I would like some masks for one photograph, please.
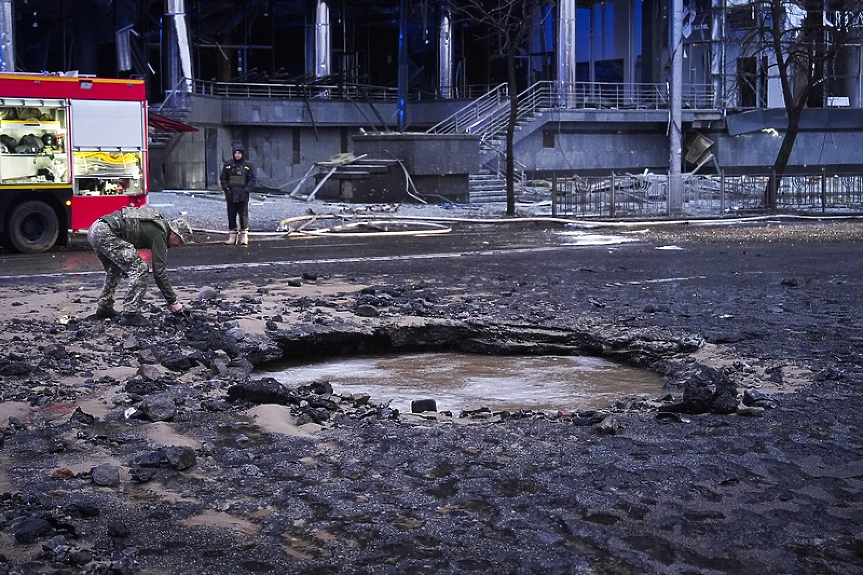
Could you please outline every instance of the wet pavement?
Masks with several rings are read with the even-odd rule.
[[[12,273],[5,253],[0,268],[2,409],[5,420],[0,465],[0,571],[92,573],[726,573],[860,573],[863,568],[863,438],[860,415],[863,406],[862,259],[863,229],[856,220],[788,223],[780,220],[733,226],[653,226],[604,232],[637,240],[613,245],[572,246],[558,224],[456,225],[451,234],[423,237],[320,237],[259,241],[246,251],[203,242],[172,253],[172,280],[193,311],[187,319],[165,316],[151,292],[153,327],[132,329],[86,319],[102,278],[88,269],[85,250],[41,254]],[[659,373],[671,384],[661,395],[625,394],[606,408],[581,411],[480,410],[463,415],[396,415],[369,397],[338,397],[314,382],[288,389],[261,380],[251,367],[286,358],[339,357],[382,348],[408,353],[445,344],[488,353],[576,350]],[[740,403],[733,413],[660,410],[677,402],[702,365],[717,369],[735,386]],[[774,402],[747,406],[743,398],[754,391],[770,394]]]

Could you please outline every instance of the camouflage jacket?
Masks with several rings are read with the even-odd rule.
[[[131,244],[137,249],[150,249],[153,275],[157,286],[161,292],[168,305],[175,303],[178,298],[169,281],[167,270],[167,254],[169,238],[171,233],[167,223],[153,208],[146,207],[142,208],[125,208],[102,217],[114,233]],[[124,217],[124,213],[130,215],[126,210],[135,210],[140,217]]]

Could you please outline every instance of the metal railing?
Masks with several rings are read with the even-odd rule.
[[[500,84],[468,104],[426,131],[431,134],[477,134],[478,125],[484,120],[503,108],[508,109],[508,90],[506,84]]]
[[[666,85],[652,84],[631,84],[577,83],[567,84],[540,80],[517,95],[516,124],[527,124],[544,109],[557,109],[598,107],[617,108],[657,108],[667,103]],[[483,149],[492,158],[483,164],[486,169],[499,173],[502,160],[505,156],[499,145],[508,126],[510,117],[509,94],[506,84],[501,84],[431,128],[426,132],[441,134],[464,133],[480,136]],[[690,107],[703,106],[712,99],[712,86],[690,86],[687,103]],[[516,161],[516,186],[522,188],[524,181],[524,166]]]
[[[550,96],[545,106],[551,108],[574,109],[636,109],[651,110],[668,108],[669,92],[667,84],[639,83],[598,83],[580,82],[568,84],[556,82],[549,82],[548,92]],[[688,84],[683,87],[682,107],[693,109],[714,109],[714,87],[709,84]]]
[[[563,83],[552,81],[539,81],[518,94],[518,108],[517,119],[522,121],[544,109],[635,109],[646,110],[667,108],[668,103],[668,88],[666,84],[635,83],[631,84],[592,82]],[[507,85],[501,84],[429,129],[427,133],[469,133],[484,136],[499,132],[506,127],[509,110],[507,105],[509,98]],[[692,109],[713,109],[713,86],[706,84],[692,84],[685,86],[682,106]]]
[[[500,180],[506,181],[506,151],[495,146],[491,141],[482,145],[482,149],[493,157],[483,164],[483,168],[492,173]],[[526,175],[527,167],[516,159],[514,159],[514,167],[513,180],[515,189],[522,191],[527,180]]]
[[[397,88],[360,84],[354,84],[282,83],[250,83],[222,82],[195,80],[193,84],[193,91],[197,94],[227,97],[248,98],[272,98],[295,99],[311,98],[328,99],[354,99],[397,100],[398,94]]]
[[[658,109],[668,103],[667,90],[665,84],[640,84],[592,83],[580,82],[569,84],[540,80],[517,95],[516,124],[525,125],[544,110],[600,108],[617,109]],[[506,84],[501,84],[429,129],[425,133],[436,134],[464,133],[479,136],[486,152],[499,151],[499,143],[503,138],[509,123],[510,113],[508,90]],[[713,85],[690,85],[684,95],[684,104],[688,107],[707,107],[713,98]],[[485,168],[491,169],[487,162]],[[492,161],[498,161],[493,155]]]
[[[526,99],[532,108],[573,109],[660,109],[668,106],[668,86],[662,83],[624,83],[539,81],[519,94],[519,100]],[[333,99],[369,99],[397,101],[398,88],[365,84],[330,82],[285,83],[269,82],[218,82],[184,78],[167,94],[182,93],[244,98],[276,98],[295,99],[310,98]],[[479,94],[472,102],[428,131],[447,133],[446,129],[464,134],[473,121],[482,119],[489,110],[503,105],[508,98],[507,84],[501,84],[491,87],[473,86],[462,96],[469,97]],[[683,91],[683,107],[697,109],[714,109],[713,84],[687,84]],[[433,96],[411,93],[409,99],[427,99]],[[190,88],[179,90],[179,84],[185,84]]]
[[[668,193],[668,176],[663,174],[646,174],[642,175],[615,175],[604,177],[557,177],[551,180],[552,214],[562,217],[635,218],[659,218],[671,215]],[[721,175],[684,175],[681,217],[700,218],[714,218],[733,217],[756,212],[766,212],[765,201],[767,187],[773,176],[769,174],[725,176]],[[863,175],[833,175],[822,173],[818,174],[784,176],[778,182],[776,212],[811,214],[863,212]]]
[[[519,94],[519,101],[527,101],[527,111],[541,108],[556,109],[660,109],[668,107],[668,84],[658,83],[624,83],[539,81]],[[397,88],[364,84],[331,82],[285,83],[218,82],[183,78],[180,82],[190,86],[191,93],[226,97],[303,99],[308,98],[331,99],[367,99],[396,101],[399,97]],[[470,128],[476,122],[505,104],[509,96],[506,83],[489,88],[457,112],[430,129],[428,133],[474,133]],[[713,84],[689,84],[684,86],[682,103],[685,108],[700,109],[714,109]],[[484,86],[471,86],[471,96]],[[420,99],[420,94],[410,94],[411,99]],[[180,91],[176,87],[171,93]]]

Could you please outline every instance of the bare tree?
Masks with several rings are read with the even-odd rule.
[[[476,22],[484,32],[499,39],[499,46],[505,57],[507,68],[507,81],[509,96],[509,114],[506,131],[506,152],[507,216],[515,215],[515,164],[513,143],[518,110],[518,96],[516,70],[516,57],[529,38],[536,22],[536,18],[541,6],[554,4],[546,0],[451,0],[450,9],[453,15],[461,19]]]
[[[743,40],[744,50],[768,63],[767,72],[773,71],[779,79],[788,123],[772,169],[774,175],[765,189],[764,206],[771,210],[776,210],[779,183],[787,168],[800,128],[801,119],[806,107],[824,107],[828,80],[839,76],[837,66],[841,61],[843,47],[859,41],[861,11],[863,0],[753,0],[744,7],[752,13],[754,24]]]

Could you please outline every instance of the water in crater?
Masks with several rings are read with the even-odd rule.
[[[626,396],[642,396],[657,397],[663,394],[663,378],[655,373],[614,363],[600,358],[584,356],[494,356],[459,353],[417,353],[411,354],[345,357],[310,363],[282,364],[276,369],[270,369],[268,375],[289,386],[297,386],[320,380],[329,381],[337,395],[369,394],[374,404],[386,403],[404,412],[410,412],[412,400],[435,399],[438,410],[456,412],[487,407],[494,411],[528,409],[592,409],[604,407],[611,401]]]

